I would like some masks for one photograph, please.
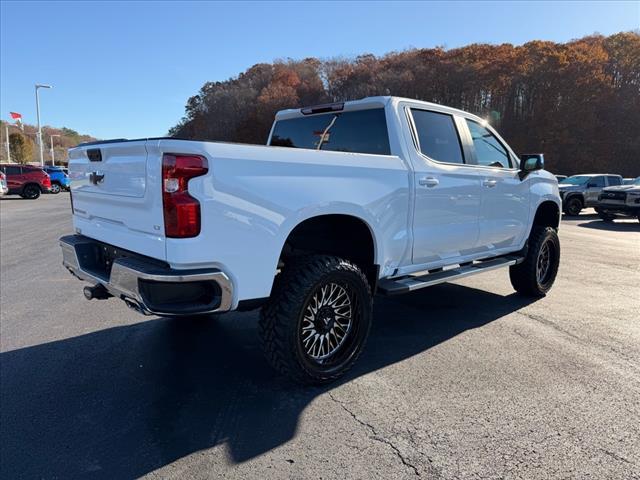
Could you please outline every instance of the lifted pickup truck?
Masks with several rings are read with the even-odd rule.
[[[280,372],[302,383],[324,383],[340,377],[353,365],[363,348],[371,326],[373,294],[394,295],[502,267],[509,267],[512,286],[524,295],[543,296],[553,286],[561,253],[557,234],[561,204],[556,178],[544,170],[542,154],[516,156],[506,142],[483,120],[469,113],[434,104],[394,97],[376,97],[353,101],[278,112],[266,146],[261,146],[169,139],[118,140],[81,145],[69,151],[74,234],[61,238],[64,265],[72,274],[94,285],[84,288],[87,299],[117,297],[144,314],[179,316],[261,308],[259,327],[267,359]]]

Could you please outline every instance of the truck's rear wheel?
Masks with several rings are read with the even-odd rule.
[[[560,245],[556,230],[551,227],[544,227],[534,226],[530,235],[526,259],[521,263],[510,267],[510,278],[512,285],[517,292],[530,296],[539,297],[546,295],[554,283],[558,271],[560,256]]]
[[[345,374],[355,362],[362,351],[370,330],[372,315],[372,297],[369,283],[360,269],[348,260],[325,255],[309,257],[288,265],[278,277],[270,300],[262,309],[259,327],[265,354],[271,365],[280,373],[298,382],[308,384],[320,384],[332,381]]]

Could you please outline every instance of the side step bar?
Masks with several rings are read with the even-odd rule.
[[[381,280],[378,285],[378,291],[384,295],[396,295],[455,280],[480,273],[521,263],[525,258],[511,255],[494,259],[467,264],[447,270],[441,270],[434,273],[420,274],[420,273],[398,278]]]

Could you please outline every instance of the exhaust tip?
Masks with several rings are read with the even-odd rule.
[[[136,302],[125,297],[123,299],[125,303],[129,308],[138,312],[138,313],[145,314],[145,312],[141,306]]]

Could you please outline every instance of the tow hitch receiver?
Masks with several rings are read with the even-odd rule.
[[[113,296],[112,294],[108,292],[106,288],[102,284],[98,284],[93,286],[85,286],[83,289],[83,293],[86,299],[89,300],[95,299],[100,300],[104,300],[109,298]]]

